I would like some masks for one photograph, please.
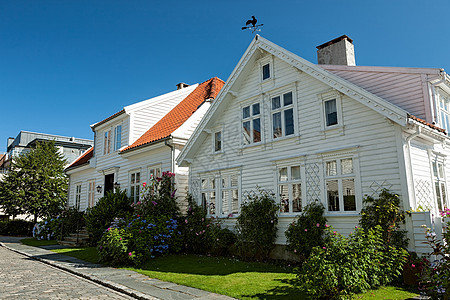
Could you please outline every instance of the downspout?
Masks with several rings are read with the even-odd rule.
[[[412,186],[412,199],[414,203],[414,209],[416,209],[416,197],[414,179],[414,175],[412,162],[411,149],[411,141],[422,133],[422,128],[419,126],[417,126],[416,132],[412,134],[406,138],[406,142],[408,149],[408,160],[410,171],[411,179],[412,183],[411,188]]]
[[[173,145],[169,142],[169,139],[166,139],[164,144],[170,148],[171,148],[171,168],[170,172],[175,173],[175,149]]]

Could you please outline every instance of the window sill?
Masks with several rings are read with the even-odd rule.
[[[334,135],[341,135],[341,136],[345,135],[345,126],[343,125],[336,125],[334,126],[333,126],[322,128],[321,133],[325,138],[329,135],[331,136]]]
[[[352,211],[348,212],[326,212],[325,211],[324,216],[329,217],[360,217],[360,213],[356,211]]]
[[[302,212],[290,213],[281,213],[280,211],[279,216],[279,218],[294,218],[302,214]]]
[[[297,138],[298,139],[300,139],[300,135],[298,134],[291,134],[293,135],[278,137],[280,138],[274,138],[269,142],[272,143],[276,143],[282,141],[284,141]]]

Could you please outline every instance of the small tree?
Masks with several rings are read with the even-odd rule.
[[[68,181],[64,173],[64,169],[66,162],[62,155],[60,154],[53,141],[37,142],[36,147],[29,152],[13,159],[10,170],[6,175],[0,187],[0,207],[7,213],[14,217],[20,214],[26,214],[33,215],[35,223],[39,217],[46,217],[59,214],[65,206],[66,200]]]

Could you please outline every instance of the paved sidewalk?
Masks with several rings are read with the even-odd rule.
[[[214,300],[223,300],[234,299],[230,297],[172,283],[161,281],[157,279],[152,279],[148,277],[129,270],[118,269],[90,263],[71,257],[55,253],[46,249],[24,245],[20,243],[21,237],[10,237],[0,236],[0,245],[8,249],[66,271],[97,283],[138,299],[161,299],[186,300],[190,299],[203,300],[209,299]]]

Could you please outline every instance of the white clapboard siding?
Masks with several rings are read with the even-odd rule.
[[[211,137],[207,138],[197,151],[190,166],[190,176],[197,179],[202,173],[223,168],[240,167],[242,192],[256,190],[256,186],[273,191],[277,190],[274,161],[281,158],[298,156],[298,161],[324,163],[319,153],[338,148],[358,146],[357,152],[362,189],[360,197],[374,192],[372,188],[375,182],[381,185],[385,183],[391,184],[391,192],[400,193],[401,189],[397,148],[396,133],[402,130],[399,126],[388,123],[384,117],[349,97],[342,95],[342,103],[344,126],[342,130],[323,132],[321,124],[322,102],[318,95],[329,92],[331,88],[306,74],[300,72],[278,59],[274,58],[274,78],[272,82],[260,84],[260,65],[255,65],[247,75],[237,92],[238,98],[229,102],[228,106],[209,127],[223,126],[223,154],[212,154]],[[297,100],[298,133],[295,137],[271,141],[270,97],[289,90],[290,86]],[[259,100],[262,104],[262,145],[242,147],[241,133],[241,108]],[[329,223],[342,233],[348,235],[358,223],[359,215],[355,213],[351,215],[329,216]],[[285,244],[284,232],[294,219],[293,217],[280,217],[277,243]],[[233,219],[228,219],[226,223],[228,227],[233,228]],[[263,89],[266,95],[261,95]]]
[[[79,167],[80,171],[72,170],[73,173],[70,175],[69,190],[68,207],[75,207],[76,186],[81,184],[80,210],[83,211],[87,209],[89,204],[88,201],[88,197],[89,181],[94,180],[97,174],[94,168],[87,168],[85,166]],[[98,196],[98,194],[95,190],[95,195]]]
[[[438,69],[411,69],[405,68],[353,67],[320,65],[325,69],[355,84],[380,97],[404,109],[422,119],[427,119],[426,111],[430,106],[428,96],[423,90],[424,85],[426,86],[425,80],[438,75]]]

